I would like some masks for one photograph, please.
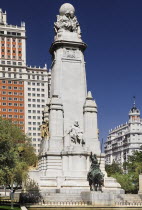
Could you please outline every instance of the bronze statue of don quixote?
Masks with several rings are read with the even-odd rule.
[[[104,175],[101,171],[100,167],[100,163],[99,163],[96,155],[91,153],[90,157],[91,163],[90,169],[87,175],[87,179],[89,183],[90,189],[92,191],[101,191],[102,193],[102,186],[104,186]]]

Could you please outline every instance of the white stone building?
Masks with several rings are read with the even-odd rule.
[[[27,78],[25,81],[25,107],[25,133],[29,135],[28,136],[32,137],[32,142],[34,147],[37,154],[39,153],[41,139],[40,130],[39,126],[42,124],[42,111],[43,111],[48,98],[50,95],[50,86],[49,88],[50,80],[50,72],[47,72],[47,70],[46,65],[44,68],[28,67],[27,68]]]
[[[39,150],[40,140],[41,140],[40,135],[39,127],[42,123],[42,112],[45,105],[47,99],[50,95],[50,82],[51,74],[47,70],[46,64],[43,68],[32,67],[28,67],[26,63],[26,31],[24,22],[21,23],[21,26],[9,25],[7,22],[7,14],[0,9],[0,116],[10,119],[18,126],[27,134],[32,138],[32,143],[35,149],[35,151],[38,155]]]
[[[136,108],[135,103],[134,103],[133,107],[130,109],[129,114],[129,121],[124,124],[118,126],[114,129],[113,130],[111,129],[107,138],[107,140],[105,143],[106,165],[107,164],[112,164],[113,162],[114,161],[120,164],[122,164],[127,161],[129,155],[132,155],[133,151],[138,150],[139,150],[141,145],[142,145],[142,121],[140,117],[140,113],[139,109]]]

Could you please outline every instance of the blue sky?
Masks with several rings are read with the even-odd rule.
[[[91,90],[98,106],[98,120],[100,132],[100,139],[104,138],[105,141],[109,129],[113,128],[118,125],[124,123],[128,120],[128,113],[133,103],[133,96],[136,95],[136,104],[139,109],[142,110],[142,0],[70,0],[66,1],[62,0],[23,0],[3,0],[5,1],[0,0],[0,7],[7,12],[9,24],[20,25],[21,20],[26,22],[27,38],[27,64],[32,65],[43,66],[46,62],[49,69],[50,68],[51,60],[49,52],[50,45],[53,41],[54,32],[53,29],[53,24],[56,20],[56,16],[61,5],[66,2],[73,4],[76,10],[76,15],[81,26],[83,40],[88,46],[85,52],[86,69],[87,75],[88,90]]]

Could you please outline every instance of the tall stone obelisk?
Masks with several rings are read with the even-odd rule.
[[[43,127],[49,124],[49,137],[45,136],[42,144],[39,163],[38,176],[36,171],[30,176],[33,176],[39,184],[40,188],[45,190],[56,189],[64,190],[69,189],[78,189],[82,190],[89,189],[89,185],[86,177],[90,167],[90,153],[96,154],[100,162],[100,167],[103,173],[107,176],[104,167],[104,157],[101,153],[100,148],[100,143],[98,137],[97,112],[97,107],[96,103],[93,99],[90,90],[87,94],[86,76],[84,56],[84,51],[87,46],[82,40],[80,26],[76,17],[74,8],[71,4],[67,3],[60,6],[59,15],[57,15],[57,22],[54,23],[55,35],[54,41],[50,48],[50,52],[52,56],[51,77],[51,96],[45,109],[45,114],[46,122]],[[109,179],[106,185],[109,188],[112,184],[112,179]],[[114,188],[120,187],[114,180],[113,182]]]
[[[74,7],[70,4],[63,4],[58,12],[60,13],[57,17],[57,21],[54,25],[55,33],[55,39],[50,49],[50,54],[51,52],[53,62],[52,63],[51,91],[52,98],[59,100],[59,104],[63,107],[63,112],[62,116],[58,117],[55,123],[54,116],[51,114],[50,122],[51,140],[50,148],[55,146],[55,149],[63,149],[62,140],[62,136],[64,139],[64,148],[70,146],[72,142],[70,140],[68,135],[72,126],[77,122],[83,135],[85,145],[91,146],[91,152],[92,150],[92,146],[95,145],[95,153],[100,154],[100,145],[98,140],[97,117],[97,108],[95,103],[94,102],[90,105],[95,107],[93,111],[95,113],[93,116],[94,120],[89,116],[92,111],[87,109],[86,98],[93,101],[92,95],[87,96],[87,92],[86,77],[84,55],[83,53],[86,48],[86,44],[81,40],[81,33],[80,26],[75,15],[75,11]],[[61,123],[63,126],[63,136],[60,130],[62,130]],[[88,136],[91,145],[88,144],[87,140]],[[55,124],[58,124],[57,127]]]

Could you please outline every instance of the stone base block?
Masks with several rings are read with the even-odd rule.
[[[82,178],[83,177],[72,177],[68,178],[66,177],[62,185],[63,188],[70,189],[89,189],[88,180],[87,182],[86,177]]]
[[[121,187],[121,185],[117,182],[115,178],[109,177],[105,177],[104,185],[103,190],[103,192],[110,192],[110,191],[116,194],[120,193],[118,194],[124,194],[125,192]]]
[[[140,174],[139,177],[139,189],[138,194],[142,194],[142,174]]]
[[[115,203],[115,194],[114,194],[110,192],[102,193],[103,192],[98,192],[92,191],[94,192],[82,192],[81,195],[83,202],[84,202],[90,205],[101,206],[113,206]]]
[[[57,193],[59,192],[55,193],[47,192],[43,193],[42,191],[42,197],[45,203],[54,202],[54,203],[57,202],[72,202],[70,203],[77,202],[83,202],[81,196],[81,194],[79,193]]]
[[[59,189],[61,193],[62,192],[68,190],[77,189],[81,191],[88,190],[89,190],[89,185],[86,179],[86,177],[82,178],[83,177],[76,177],[78,178],[74,177],[40,177],[39,182],[40,189]]]

